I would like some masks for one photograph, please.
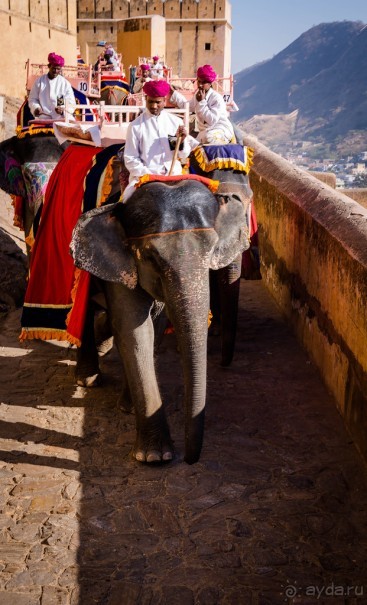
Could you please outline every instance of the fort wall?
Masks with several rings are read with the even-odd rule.
[[[335,398],[339,410],[360,452],[367,460],[367,308],[365,302],[367,298],[367,210],[355,201],[288,162],[268,149],[252,136],[244,136],[244,142],[255,149],[254,164],[250,178],[258,219],[263,279],[299,338],[318,368],[328,388]]]
[[[44,0],[40,2],[36,0],[0,0],[0,25],[2,36],[3,57],[0,66],[0,94],[18,98],[23,97],[25,93],[26,75],[25,65],[28,58],[33,63],[46,63],[48,52],[55,52],[64,56],[66,64],[76,64],[77,49],[76,32],[76,8],[74,0]],[[10,49],[9,56],[6,56],[5,49]]]
[[[166,64],[173,68],[174,74],[183,77],[194,77],[197,67],[202,64],[210,63],[221,76],[228,77],[231,72],[231,7],[228,0],[140,0],[121,0],[117,3],[110,0],[77,0],[77,22],[78,40],[83,58],[89,63],[94,63],[97,58],[99,50],[97,46],[98,41],[104,40],[112,43],[116,49],[122,56],[125,68],[137,64],[139,56],[147,56],[141,50],[141,43],[145,49],[147,44],[152,50],[152,54],[164,56]],[[162,40],[162,30],[154,24],[149,25],[147,20],[162,16],[165,21],[165,34]],[[143,42],[139,42],[138,30],[142,32]],[[145,22],[138,25],[140,18]]]

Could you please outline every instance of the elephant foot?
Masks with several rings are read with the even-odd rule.
[[[168,426],[166,429],[154,435],[143,434],[143,432],[138,432],[135,444],[132,453],[133,458],[138,462],[147,463],[159,463],[172,461],[174,457],[174,447],[169,433]]]
[[[113,345],[113,336],[111,336],[97,345],[97,351],[99,356],[103,356],[105,355],[112,349]]]
[[[75,379],[76,385],[81,386],[88,388],[92,388],[100,386],[101,382],[101,377],[100,373],[97,373],[92,375],[86,376],[77,376],[76,374]]]
[[[101,382],[101,375],[98,363],[98,355],[92,355],[91,359],[85,359],[85,358],[79,348],[77,351],[77,364],[75,370],[75,380],[77,385],[89,388],[91,388],[99,386]]]

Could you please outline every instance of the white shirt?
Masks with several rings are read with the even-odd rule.
[[[200,139],[200,133],[216,128],[222,130],[230,140],[234,134],[233,126],[228,118],[226,106],[222,95],[211,88],[207,92],[205,98],[201,101],[197,101],[195,94],[190,101],[189,106],[190,112],[194,112],[196,115]],[[181,93],[175,90],[171,97],[171,102],[175,104],[180,108],[184,107],[187,100]]]
[[[153,79],[156,79],[163,78],[164,74],[164,69],[163,65],[159,62],[156,63],[151,65],[151,67],[150,72]]]
[[[168,135],[175,137],[178,127],[183,124],[181,119],[163,109],[159,116],[155,116],[146,109],[141,115],[128,125],[124,154],[124,163],[129,173],[129,183],[123,193],[124,203],[131,196],[140,177],[146,174],[168,175],[172,162],[174,151],[170,149]],[[179,158],[186,159],[191,151],[199,143],[188,134],[184,141],[183,150],[178,153]],[[172,175],[182,175],[182,164],[176,159],[173,168]]]
[[[183,125],[182,120],[176,116],[169,113],[163,109],[158,117],[152,114],[146,108],[143,113],[130,123],[127,130],[126,140],[124,152],[124,163],[130,174],[130,181],[139,177],[145,174],[150,174],[163,175],[168,174],[174,154],[174,151],[170,149],[168,135],[175,136],[179,126]],[[184,147],[182,151],[179,151],[178,156],[183,159],[187,158],[192,148],[189,143],[188,139],[193,137],[187,136],[184,141]],[[182,167],[180,162],[176,160],[172,174],[177,175],[182,174]]]
[[[48,74],[44,74],[35,81],[29,94],[28,103],[30,109],[33,115],[35,110],[38,108],[41,112],[40,117],[54,119],[60,119],[61,116],[55,111],[55,107],[57,107],[57,97],[61,96],[68,101],[69,110],[72,114],[75,109],[76,105],[75,99],[71,85],[63,76],[59,75],[52,79],[48,78]]]

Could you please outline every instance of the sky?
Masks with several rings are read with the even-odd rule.
[[[367,0],[229,0],[232,7],[232,73],[236,73],[247,67],[271,58],[294,41],[303,33],[314,26],[323,23],[348,20],[353,21],[361,21],[367,25]]]

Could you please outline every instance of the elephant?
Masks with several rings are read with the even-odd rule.
[[[200,456],[203,438],[206,389],[206,369],[209,299],[209,271],[228,267],[249,245],[246,217],[246,201],[231,183],[236,192],[230,192],[227,184],[215,197],[203,183],[192,180],[181,180],[173,185],[159,182],[149,182],[137,189],[126,204],[118,203],[91,210],[81,216],[73,232],[71,250],[76,266],[89,272],[100,280],[105,296],[114,339],[123,362],[128,386],[136,417],[136,439],[132,455],[137,461],[150,463],[171,461],[175,454],[159,391],[154,366],[154,338],[153,315],[157,314],[164,303],[167,314],[174,327],[182,360],[185,388],[185,461],[190,464],[197,462]],[[83,339],[81,350],[91,344]]]
[[[240,259],[239,255],[216,271],[209,270],[209,278],[211,294],[210,307],[214,315],[213,322],[214,326],[222,323],[221,331],[222,343],[222,365],[229,365],[233,356],[236,329],[237,307],[238,303]],[[105,332],[106,325],[110,323],[98,304],[101,298],[98,294],[88,308],[86,327],[83,334],[82,345],[77,351],[76,382],[84,386],[93,386],[97,384],[100,376],[96,344],[97,339],[100,354],[110,340]],[[46,137],[34,136],[19,140],[14,137],[0,145],[0,186],[7,176],[6,170],[1,171],[1,153],[5,156],[17,159],[19,182],[23,182],[22,164],[29,160],[58,160],[63,151],[54,136]],[[242,201],[244,207],[248,203],[247,176],[232,170],[221,170],[218,174],[222,184],[217,203],[225,205],[226,196],[229,192],[232,200]],[[27,227],[26,234],[33,219],[34,210],[27,203],[25,206]],[[152,317],[157,316],[157,323],[161,326],[161,319],[163,314],[158,315],[161,308],[158,303],[154,303],[152,310]],[[18,189],[10,189],[10,185],[6,182],[6,190],[17,194],[28,195],[24,185],[22,190]],[[96,303],[96,298],[98,313],[95,317]],[[97,328],[97,336],[93,331]]]
[[[124,79],[108,78],[108,76],[104,75],[101,81],[101,92],[100,101],[104,102],[106,106],[111,105],[121,105],[125,104],[128,95],[130,91],[129,83]]]
[[[11,195],[23,199],[22,210],[22,221],[26,239],[29,234],[35,217],[42,203],[46,186],[49,178],[64,151],[65,145],[61,146],[53,134],[41,133],[32,135],[20,136],[14,136],[0,143],[0,188]]]

